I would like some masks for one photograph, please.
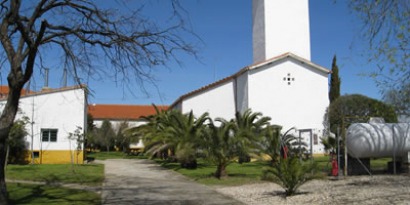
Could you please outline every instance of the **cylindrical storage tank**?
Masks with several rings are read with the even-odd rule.
[[[392,157],[394,156],[399,157],[406,156],[409,151],[410,153],[410,124],[406,123],[357,123],[350,125],[347,131],[346,142],[347,150],[349,155],[353,157],[362,158],[369,158]]]

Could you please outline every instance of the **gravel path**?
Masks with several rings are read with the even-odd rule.
[[[143,205],[165,204],[178,205],[192,205],[241,204],[242,203],[217,192],[211,188],[204,185],[200,185],[173,171],[167,170],[148,160],[116,159],[100,161],[105,164],[105,179],[102,190],[103,205],[120,205]]]
[[[378,204],[410,204],[410,177],[402,175],[397,176],[387,175],[378,175],[373,177],[367,176],[353,176],[338,180],[317,180],[309,182],[300,187],[300,192],[298,195],[286,198],[283,197],[283,189],[278,185],[271,183],[266,183],[254,184],[232,187],[228,187],[218,188],[217,191],[237,199],[247,204],[254,205],[290,204],[367,204],[371,205]]]

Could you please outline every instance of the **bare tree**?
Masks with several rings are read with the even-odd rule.
[[[362,32],[362,36],[368,47],[365,51],[371,61],[376,63],[378,68],[369,75],[375,78],[382,91],[394,89],[399,91],[404,86],[410,77],[410,68],[409,70],[410,60],[410,1],[402,0],[352,0],[348,2],[350,8],[359,18],[363,26]]]
[[[396,89],[389,90],[386,92],[384,92],[383,98],[386,103],[389,104],[393,105],[398,116],[402,119],[406,119],[410,117],[410,83],[406,83],[402,88],[398,90]]]
[[[32,76],[34,69],[43,69],[46,65],[46,56],[51,52],[59,54],[62,61],[62,68],[68,69],[78,84],[89,75],[100,76],[109,76],[118,81],[129,82],[134,78],[138,84],[151,79],[151,68],[158,65],[165,65],[171,60],[178,61],[177,54],[181,52],[195,55],[195,51],[191,44],[182,38],[182,33],[192,34],[184,23],[184,11],[177,0],[169,0],[172,16],[167,27],[162,27],[142,15],[142,6],[134,11],[126,9],[119,11],[100,7],[108,1],[78,0],[40,0],[36,1],[2,0],[0,4],[0,35],[1,47],[3,55],[1,72],[8,71],[7,79],[9,90],[6,103],[0,117],[0,204],[7,204],[7,190],[5,180],[4,164],[6,155],[6,140],[16,115],[22,88]],[[106,66],[95,66],[97,61]],[[131,11],[124,15],[119,15],[125,11]]]

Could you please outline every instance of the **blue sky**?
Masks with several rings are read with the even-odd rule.
[[[200,61],[185,55],[179,57],[183,62],[182,67],[171,63],[168,68],[159,67],[155,68],[156,86],[146,85],[149,96],[141,92],[139,88],[135,87],[132,92],[108,80],[96,81],[91,81],[87,84],[93,91],[93,95],[89,98],[89,103],[104,104],[172,104],[179,96],[232,74],[246,66],[252,64],[252,4],[251,0],[181,0],[182,5],[189,13],[190,21],[193,31],[204,41],[198,48]],[[311,57],[312,62],[330,69],[333,56],[336,55],[342,81],[341,94],[359,93],[374,98],[380,99],[380,93],[373,80],[360,74],[369,72],[375,67],[368,63],[362,53],[366,47],[357,36],[360,30],[360,25],[348,9],[345,1],[335,1],[311,0],[309,6],[310,11]],[[146,16],[154,19],[164,14],[163,6],[157,6],[162,1],[154,1],[151,7],[147,6]],[[50,83],[50,87],[59,87],[61,83],[61,72],[51,73],[53,79]],[[41,84],[42,79],[37,79],[37,84]]]

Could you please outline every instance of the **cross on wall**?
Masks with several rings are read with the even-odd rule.
[[[290,73],[288,73],[286,77],[283,77],[283,81],[287,82],[288,85],[291,85],[291,82],[296,80],[295,79],[293,76],[292,78]]]

